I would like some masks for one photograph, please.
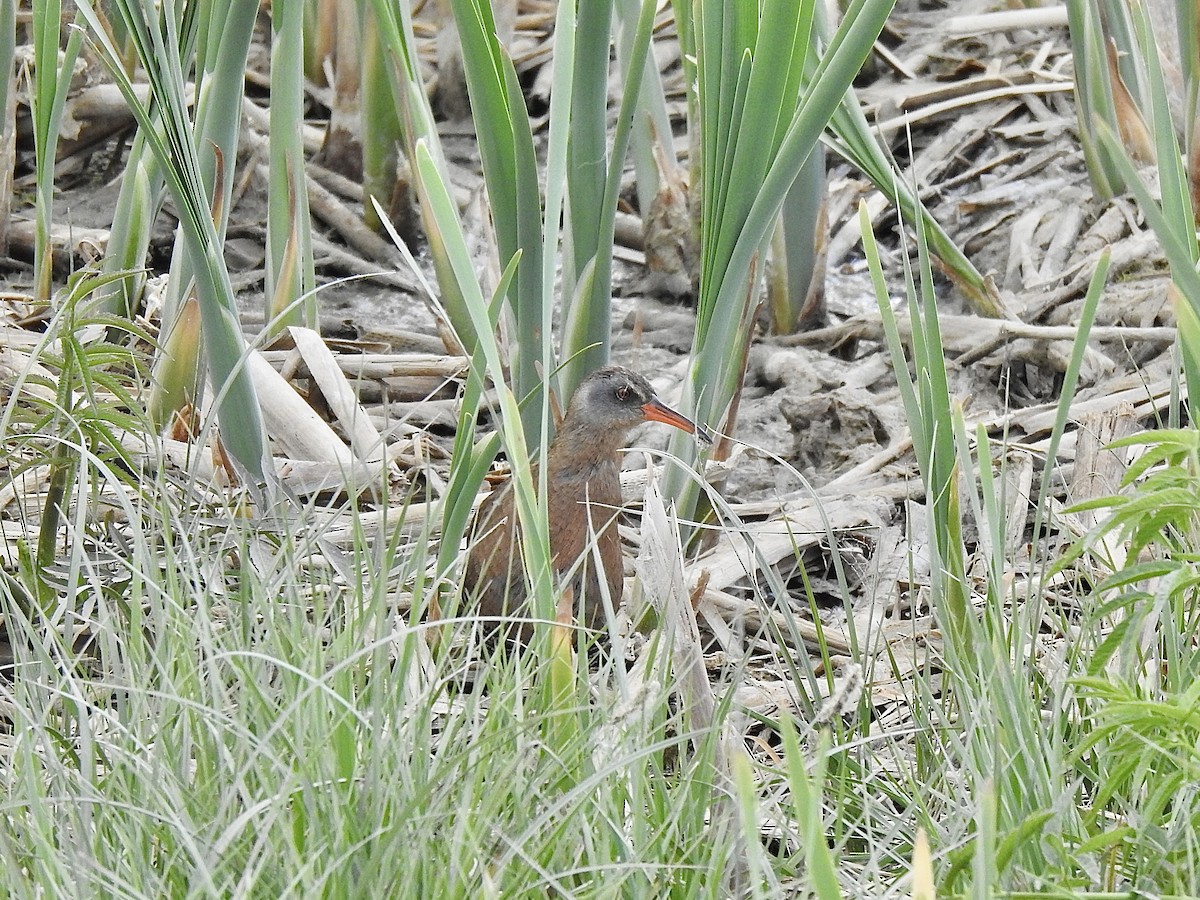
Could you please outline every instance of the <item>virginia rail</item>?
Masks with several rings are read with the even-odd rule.
[[[578,388],[546,457],[550,549],[557,590],[571,587],[583,624],[592,629],[603,628],[606,620],[601,581],[603,577],[614,608],[620,603],[623,585],[622,552],[615,520],[622,502],[617,452],[624,447],[631,428],[645,421],[663,422],[710,441],[710,437],[690,420],[659,401],[647,379],[624,367],[610,366],[595,371]],[[488,494],[475,515],[466,567],[465,587],[476,598],[481,616],[526,615],[526,583],[519,546],[520,532],[511,483]],[[527,642],[533,631],[529,623],[504,630]],[[592,548],[593,535],[599,554]]]

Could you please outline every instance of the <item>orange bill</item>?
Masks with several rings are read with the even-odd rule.
[[[712,439],[705,428],[698,426],[691,420],[662,403],[657,398],[653,398],[641,407],[645,418],[650,421],[655,421],[671,425],[684,431],[695,435],[705,443],[712,443]]]

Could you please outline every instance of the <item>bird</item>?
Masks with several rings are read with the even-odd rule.
[[[622,502],[617,451],[625,448],[630,430],[646,421],[665,423],[712,443],[706,430],[660,401],[647,379],[624,366],[606,366],[595,371],[578,386],[546,457],[546,482],[551,564],[558,591],[572,588],[582,624],[593,630],[603,629],[606,619],[601,580],[614,607],[620,603],[623,585],[622,551],[615,520]],[[491,622],[489,634],[501,630],[527,644],[533,633],[532,623],[506,625],[496,619],[529,614],[526,602],[526,583],[519,544],[521,538],[513,487],[510,481],[485,496],[473,520],[463,582],[469,596],[473,595],[480,615]],[[599,553],[592,551],[593,538]]]

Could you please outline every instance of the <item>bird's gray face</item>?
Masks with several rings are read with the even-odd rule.
[[[668,424],[690,433],[697,433],[696,425],[658,400],[649,382],[637,373],[622,367],[613,366],[599,369],[581,385],[572,401],[567,417],[592,432],[608,431],[621,437],[630,429],[644,421],[656,421]]]
[[[618,367],[606,367],[595,372],[580,386],[571,402],[569,417],[577,416],[591,428],[625,431],[648,419],[643,407],[655,400],[654,391],[645,378],[634,372]]]

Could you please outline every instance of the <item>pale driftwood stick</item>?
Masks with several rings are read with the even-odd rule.
[[[1072,404],[1070,416],[1076,421],[1088,414],[1113,409],[1124,403],[1132,403],[1136,418],[1144,418],[1169,400],[1171,392],[1171,377],[1163,378],[1151,383],[1142,383],[1134,376],[1120,381],[1132,385],[1126,389],[1114,384],[1108,393]],[[1008,424],[1014,424],[1024,429],[1027,435],[1050,431],[1053,426],[1057,413],[1053,404],[1046,407],[1022,410],[984,423],[990,431],[1001,428]],[[1186,400],[1186,390],[1180,385],[1182,398]]]
[[[614,241],[618,245],[631,250],[642,251],[644,247],[644,224],[641,217],[618,211],[615,224]]]
[[[384,270],[379,269],[380,264],[368,260],[345,248],[314,234],[312,240],[314,255],[319,265],[326,265],[334,267],[350,275],[362,275],[368,277],[373,284],[381,284],[392,287],[409,294],[418,294],[420,289],[415,280],[397,269],[391,268]]]
[[[944,347],[949,351],[968,352],[968,347],[976,348],[983,342],[1011,339],[1027,339],[1045,341],[1074,340],[1079,330],[1071,326],[1047,326],[970,316],[941,314],[938,319],[943,331]],[[772,342],[784,346],[824,346],[849,338],[875,340],[883,339],[882,323],[877,315],[862,315],[836,325],[803,333],[775,338]],[[1089,340],[1100,342],[1136,342],[1172,343],[1177,333],[1175,327],[1094,326],[1089,332]],[[904,316],[899,316],[896,322],[902,337],[911,336],[911,327]]]
[[[960,80],[945,82],[918,81],[911,89],[898,98],[897,103],[899,107],[912,113],[941,104],[965,98],[976,98],[993,91],[1007,92],[1019,87],[1048,83],[1046,74],[1025,69],[1002,74],[986,74]],[[966,122],[966,127],[973,129],[981,126]],[[1069,78],[1058,78],[1060,82],[1069,83]],[[1009,96],[1004,92],[1000,96]]]
[[[879,129],[886,134],[890,132],[945,113],[949,113],[964,107],[982,105],[994,100],[1017,96],[1049,94],[1074,91],[1074,86],[1072,81],[1022,85],[982,91],[978,93],[939,103],[935,103],[911,112],[893,118],[879,124]]]
[[[992,32],[1009,31],[1021,29],[1040,29],[1064,27],[1068,24],[1066,5],[1040,8],[1007,10],[990,13],[956,16],[950,18],[942,25],[942,33],[948,36],[964,36]]]
[[[323,396],[333,416],[340,424],[348,438],[351,450],[361,461],[381,460],[385,451],[383,438],[359,403],[336,359],[319,334],[310,329],[292,326],[288,330],[298,353]]]
[[[1148,342],[1153,343],[1170,343],[1175,340],[1176,330],[1166,325],[1138,327],[1130,325],[1096,325],[1086,334],[1089,341],[1120,343],[1126,341],[1130,343]],[[1001,322],[998,337],[1027,337],[1034,341],[1074,341],[1080,330],[1070,325],[1028,325],[1023,322]],[[996,319],[986,319],[993,323]],[[985,322],[985,318],[978,321]]]
[[[355,390],[360,402],[369,408],[387,403],[391,403],[397,411],[414,404],[419,405],[445,400],[450,403],[452,398],[434,397],[446,384],[446,380],[435,376],[405,376],[374,378],[356,378]],[[309,373],[302,369],[290,377],[304,376]],[[451,412],[456,409],[452,405]]]
[[[1039,268],[1038,279],[1043,284],[1062,276],[1067,265],[1067,261],[1072,251],[1076,247],[1088,213],[1087,209],[1081,205],[1070,205],[1060,216],[1055,231]]]
[[[258,135],[268,135],[271,131],[269,110],[262,107],[247,97],[243,102],[243,112],[246,118],[256,131],[249,129],[243,129],[243,140],[254,142],[266,141]],[[324,139],[324,130],[316,126],[304,124],[302,127],[301,136],[306,156],[313,156],[321,149]]]
[[[405,507],[403,523],[398,526],[397,510],[393,507],[385,510],[358,510],[351,519],[343,510],[332,511],[327,515],[314,509],[314,531],[320,533],[322,539],[341,549],[353,547],[363,536],[368,540],[379,539],[386,525],[389,533],[398,527],[407,535],[422,535],[427,533],[432,539],[440,535],[441,519],[441,508],[439,503],[411,503]]]
[[[906,61],[902,59],[881,41],[877,40],[874,45],[873,52],[880,57],[887,66],[900,76],[902,80],[916,81],[919,77]]]
[[[911,436],[902,438],[824,486],[821,492],[831,494],[844,491],[861,489],[863,479],[880,471],[883,467],[892,463],[912,450],[913,446]]]
[[[446,345],[442,339],[433,335],[400,328],[391,328],[382,323],[365,324],[360,327],[358,342],[368,344],[375,343],[384,345],[387,352],[399,354],[423,354],[437,356],[446,355]]]
[[[884,335],[881,320],[878,316],[861,316],[855,316],[837,324],[798,333],[775,336],[768,339],[770,343],[787,347],[806,347],[811,346],[821,348],[835,346],[847,340],[882,340]]]
[[[376,263],[389,264],[399,263],[401,256],[397,249],[366,226],[361,216],[354,213],[334,194],[310,177],[306,181],[309,192],[310,208],[314,214],[331,227],[356,251]]]
[[[408,377],[431,377],[447,379],[456,379],[465,377],[469,369],[469,361],[466,357],[441,354],[411,353],[407,354],[338,354],[334,358],[341,371],[352,378],[373,379]],[[263,357],[277,369],[281,368],[290,356],[292,351],[262,351]],[[296,371],[302,375],[306,372],[302,366]]]
[[[103,255],[110,237],[110,230],[53,223],[50,236],[54,265],[68,269],[75,260],[91,263]],[[15,215],[9,222],[9,235],[10,249],[16,248],[27,255],[33,255],[36,239],[35,222]]]
[[[457,409],[458,401],[430,400],[416,403],[394,402],[367,405],[367,410],[376,426],[385,431],[408,428],[419,430],[435,427],[451,430],[457,426],[458,420]]]
[[[123,94],[115,84],[101,81],[83,86],[64,101],[63,118],[59,138],[70,141],[77,139],[83,126],[94,119],[104,121],[120,118],[132,125],[135,121]],[[134,84],[133,91],[140,103],[145,104],[151,94],[147,84]],[[194,85],[189,82],[186,88],[189,97],[194,91]]]
[[[340,196],[349,201],[361,203],[363,199],[363,193],[361,184],[341,174],[312,161],[305,161],[305,172],[314,180],[336,195]]]
[[[998,321],[999,329],[985,329],[997,332],[986,340],[999,346],[1010,340],[1029,339],[1040,341],[1074,341],[1079,329],[1069,326],[1043,326],[1007,321]],[[1095,326],[1088,333],[1088,338],[1097,342],[1136,343],[1141,342],[1167,344],[1174,342],[1177,333],[1175,327],[1163,326],[1138,327],[1124,326]],[[997,347],[988,347],[986,343],[973,350],[967,351],[955,360],[961,365],[968,365],[990,354]]]
[[[348,470],[338,464],[329,462],[273,458],[272,462],[281,484],[297,494],[308,495],[333,491],[344,491],[354,494],[366,491],[375,497],[383,475],[377,462],[357,462]]]

